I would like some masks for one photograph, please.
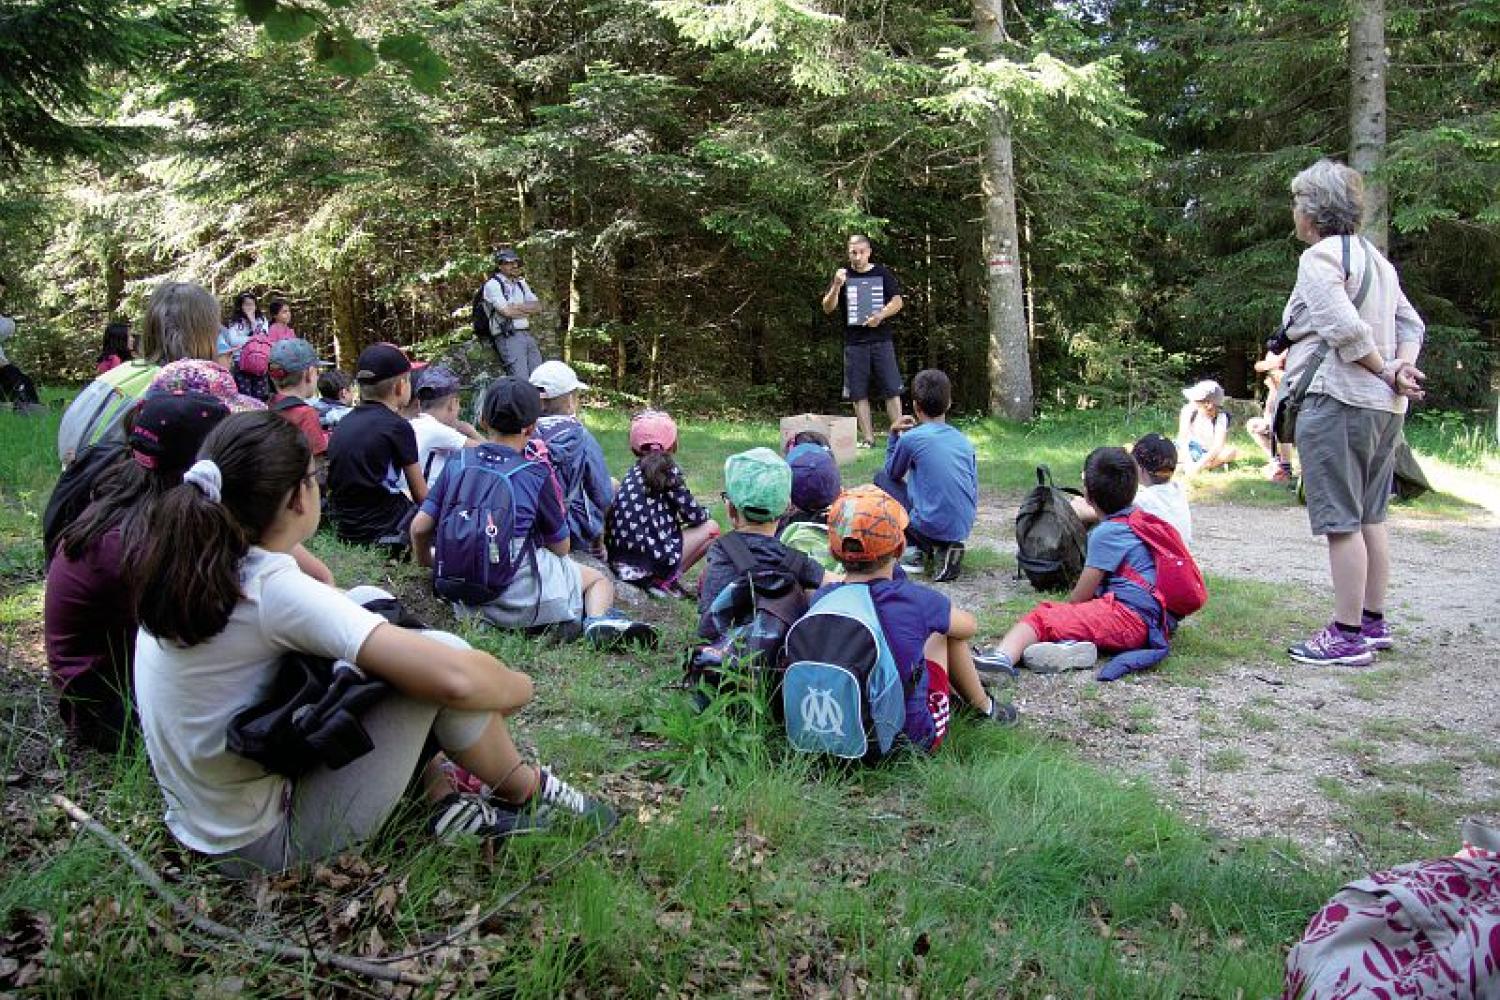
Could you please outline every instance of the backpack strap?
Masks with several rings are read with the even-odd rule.
[[[737,532],[731,531],[719,537],[718,543],[723,546],[726,554],[730,559],[737,573],[742,576],[746,576],[754,572],[756,565],[755,557],[743,539],[739,537]]]
[[[294,409],[299,406],[308,406],[310,405],[304,398],[293,396],[285,396],[274,404],[271,408],[274,412],[285,412]]]

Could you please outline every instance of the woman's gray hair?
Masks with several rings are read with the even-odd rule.
[[[1296,211],[1309,219],[1320,236],[1357,235],[1364,213],[1364,184],[1360,174],[1349,166],[1324,158],[1297,174],[1290,185]]]
[[[219,305],[213,295],[198,285],[182,282],[168,282],[156,287],[148,303],[145,324],[140,344],[142,356],[152,363],[161,365],[188,358],[213,360],[219,328]]]

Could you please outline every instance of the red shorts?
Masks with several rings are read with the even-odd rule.
[[[926,662],[929,689],[928,696],[928,707],[934,723],[935,736],[929,752],[937,750],[945,738],[951,713],[950,682],[945,667],[929,658]]]
[[[1022,618],[1021,622],[1030,626],[1037,634],[1040,641],[1083,640],[1092,642],[1102,650],[1113,652],[1143,649],[1148,641],[1148,629],[1143,619],[1109,592],[1101,597],[1079,604],[1060,602],[1043,602]]]

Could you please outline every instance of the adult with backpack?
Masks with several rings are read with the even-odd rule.
[[[502,365],[503,375],[525,379],[542,363],[539,347],[530,332],[531,317],[542,311],[542,305],[521,274],[521,259],[514,249],[505,246],[494,254],[494,271],[475,296],[472,307],[474,331],[476,338],[491,345]]]
[[[1291,182],[1292,214],[1298,238],[1309,246],[1300,257],[1296,283],[1282,317],[1291,344],[1277,422],[1277,438],[1294,442],[1300,455],[1311,531],[1327,537],[1334,596],[1334,619],[1312,637],[1288,649],[1293,660],[1310,664],[1364,666],[1373,662],[1375,651],[1392,648],[1392,632],[1384,615],[1390,568],[1386,516],[1398,446],[1409,400],[1422,398],[1425,375],[1416,366],[1426,327],[1402,291],[1394,268],[1370,242],[1357,235],[1364,209],[1363,179],[1353,168],[1325,159],[1300,172]]]
[[[123,418],[163,366],[182,359],[202,359],[211,363],[216,356],[216,338],[220,332],[218,300],[197,284],[169,281],[157,287],[148,302],[138,355],[102,374],[82,390],[65,411],[58,432],[58,450],[62,465],[68,465],[87,447],[104,441],[124,443]]]

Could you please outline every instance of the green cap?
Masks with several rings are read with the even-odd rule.
[[[725,463],[724,472],[727,497],[747,520],[762,523],[776,520],[784,513],[790,503],[792,471],[784,459],[768,448],[761,447],[730,456]]]

